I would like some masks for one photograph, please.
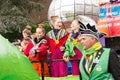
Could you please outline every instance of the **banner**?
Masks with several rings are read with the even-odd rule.
[[[101,32],[103,32],[107,34],[106,37],[108,37],[119,36],[120,34],[120,3],[112,3],[114,4],[108,3],[110,4],[105,4],[100,6],[99,12],[100,14],[99,15],[99,19],[97,23],[98,27],[98,30]]]

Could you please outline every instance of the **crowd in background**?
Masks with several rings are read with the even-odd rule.
[[[111,54],[108,53],[112,53],[116,54],[116,53],[106,49],[102,49],[103,46],[98,40],[104,36],[104,34],[96,34],[97,32],[97,30],[93,29],[93,26],[89,25],[91,24],[83,25],[81,21],[75,20],[72,21],[70,28],[71,28],[71,32],[67,32],[64,28],[62,24],[61,19],[57,16],[52,16],[51,19],[51,26],[52,30],[50,30],[46,35],[45,32],[45,27],[43,24],[39,24],[37,28],[35,33],[31,33],[31,28],[28,24],[26,27],[23,31],[22,34],[23,34],[23,38],[22,41],[19,41],[20,45],[20,46],[15,45],[23,52],[24,55],[28,57],[30,61],[39,60],[43,61],[44,68],[43,75],[46,77],[52,76],[53,77],[66,77],[68,74],[68,67],[67,62],[71,60],[72,68],[72,75],[75,76],[81,76],[81,80],[86,80],[90,79],[94,80],[101,75],[102,75],[102,73],[106,73],[106,76],[100,77],[100,80],[104,78],[108,80],[111,79],[115,78],[115,80],[119,80],[120,76],[119,75],[120,70],[120,65],[118,61],[116,61],[117,58],[116,55],[112,55],[112,57],[111,58]],[[36,62],[32,64],[39,76],[42,76],[42,66],[42,62]],[[83,28],[84,26],[87,27],[92,27],[91,31],[90,29],[84,30]],[[113,66],[112,67],[113,63],[116,65],[115,70],[112,70]],[[105,59],[106,66],[98,61],[103,61],[103,63]],[[51,61],[49,65],[48,60],[48,58],[47,56],[48,54]],[[96,71],[92,68],[92,67],[97,64]],[[109,56],[110,54],[110,59],[113,58],[114,60],[115,61],[109,61]],[[104,56],[101,56],[104,51],[106,51]],[[77,59],[82,59],[79,65],[79,60],[74,60]],[[98,73],[98,72],[102,72],[101,73],[97,75],[94,75]],[[55,60],[62,60],[60,61],[53,61]],[[104,65],[105,67],[103,68],[102,66]],[[49,70],[49,66],[50,64],[50,69]],[[109,69],[109,70],[107,69],[108,67]],[[96,77],[91,77],[94,76]]]

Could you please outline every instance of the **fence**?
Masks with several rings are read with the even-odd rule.
[[[50,64],[51,62],[59,62],[59,61],[64,61],[63,59],[54,59],[54,60],[50,60],[49,58],[48,60],[33,60],[33,61],[31,61],[31,63],[38,63],[38,62],[41,63],[41,74],[43,75],[41,77],[42,80],[45,80],[45,76],[44,76],[44,62],[48,62],[49,65],[48,65],[50,76],[49,78],[51,77],[52,78],[51,76],[51,72],[50,72]],[[69,80],[73,80],[74,77],[74,80],[78,79],[77,80],[80,80],[80,77],[79,76],[81,76],[79,75],[79,76],[68,76]],[[74,58],[74,59],[70,59],[70,61],[80,61],[80,58]],[[61,79],[58,78],[58,79],[56,78],[54,80],[67,80],[67,78],[61,78]],[[48,80],[47,78],[46,80]],[[51,80],[53,80],[53,79],[51,79]],[[70,66],[67,66],[70,67]],[[70,79],[70,78],[72,78]],[[75,78],[77,78],[75,79]],[[78,63],[79,64],[79,63]],[[72,66],[71,66],[72,67]],[[50,79],[49,80],[50,80]]]

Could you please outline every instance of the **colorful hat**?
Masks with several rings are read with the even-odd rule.
[[[98,41],[99,39],[99,38],[103,37],[105,34],[101,32],[98,32],[96,25],[96,22],[90,18],[85,16],[79,16],[79,20],[80,26],[81,35],[86,35],[91,36],[97,39]]]

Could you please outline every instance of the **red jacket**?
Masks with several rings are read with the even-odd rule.
[[[39,52],[37,53],[35,57],[36,57],[36,60],[46,60],[47,58],[47,47],[45,43],[40,43],[39,47],[38,48]],[[30,41],[29,42],[25,50],[23,51],[26,56],[29,56],[29,53],[32,47],[34,47],[33,43]]]
[[[47,37],[46,35],[47,44],[50,48],[50,52],[54,52],[56,45],[57,47],[64,46],[68,37],[69,33],[66,33],[64,36],[59,39],[59,43],[57,44],[56,44],[54,39],[50,38],[52,37],[48,35]],[[49,33],[51,34],[50,31]]]

